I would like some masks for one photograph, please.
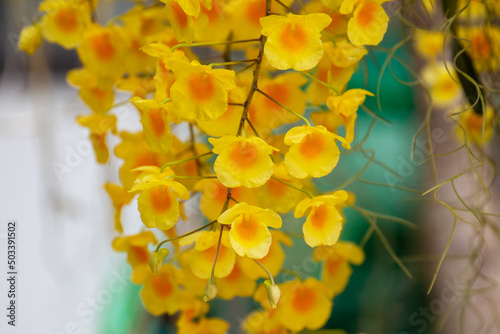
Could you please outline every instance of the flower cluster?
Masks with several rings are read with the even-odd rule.
[[[365,89],[346,87],[370,47],[381,42],[387,29],[389,18],[381,0],[313,0],[295,8],[289,0],[165,0],[142,3],[100,25],[94,18],[98,0],[45,0],[38,6],[42,16],[21,32],[19,48],[31,54],[46,40],[76,52],[83,66],[67,73],[67,82],[75,88],[91,113],[77,117],[77,122],[88,129],[98,163],[105,164],[113,157],[120,159],[119,184],[106,183],[105,187],[115,210],[114,225],[117,235],[111,246],[118,252],[125,252],[132,269],[132,282],[142,286],[140,295],[145,308],[153,315],[181,313],[177,321],[178,333],[226,333],[230,325],[223,319],[208,317],[209,301],[215,298],[251,297],[263,307],[245,317],[241,328],[248,333],[292,333],[323,328],[329,318],[335,296],[343,292],[353,271],[351,265],[362,265],[365,256],[361,247],[340,237],[347,221],[343,211],[355,205],[355,194],[341,189],[324,193],[317,188],[314,180],[332,174],[344,154],[356,147],[358,110],[373,93]],[[440,48],[433,43],[421,49],[429,62],[429,68],[424,77],[437,104],[445,105],[461,95],[459,87],[441,64],[432,60]],[[286,255],[283,247],[294,246],[293,238],[312,247],[312,258],[322,265],[320,277],[303,277],[297,273],[290,279],[275,279],[280,272],[292,272],[283,266]],[[499,37],[497,26],[489,25],[487,30],[468,29],[459,32],[472,41],[472,54],[481,71],[498,66],[498,57],[488,42]],[[113,113],[117,91],[128,94],[126,102],[136,107],[141,130],[133,133],[120,129],[119,118]],[[133,231],[121,222],[122,207],[136,202],[142,224]],[[463,129],[476,140],[483,129],[483,116],[463,115]],[[435,41],[433,33],[416,31],[416,42]],[[295,236],[287,226],[300,225],[303,233]],[[107,140],[114,135],[118,143],[110,153]],[[186,232],[185,220],[200,225]],[[293,212],[290,221],[282,217]]]

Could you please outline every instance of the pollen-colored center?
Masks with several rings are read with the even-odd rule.
[[[323,152],[325,144],[324,138],[319,134],[315,133],[311,133],[306,136],[300,143],[299,150],[302,155],[309,158],[314,158]]]
[[[473,132],[480,133],[482,132],[483,124],[483,117],[480,115],[476,114],[476,113],[471,111],[471,113],[467,119],[467,124],[469,129]]]
[[[265,1],[260,0],[258,1],[253,1],[248,3],[245,11],[247,20],[254,25],[260,27],[260,23],[259,19],[264,16],[265,16],[265,12],[266,8]]]
[[[257,150],[253,144],[245,142],[239,142],[234,148],[231,153],[231,159],[232,163],[236,165],[236,167],[243,168],[251,167],[258,159],[259,155]]]
[[[317,296],[315,291],[311,288],[305,287],[298,287],[294,292],[292,299],[292,305],[295,310],[301,313],[305,313],[310,311],[315,305]]]
[[[326,261],[326,271],[327,271],[329,276],[335,276],[339,269],[343,261],[340,259],[331,259]]]
[[[486,35],[482,34],[478,35],[471,39],[472,44],[471,47],[472,51],[479,56],[486,58],[489,58],[491,55],[491,45]]]
[[[159,138],[163,136],[165,132],[165,124],[161,114],[161,109],[159,108],[152,108],[147,112],[151,122],[151,127],[153,132],[155,136]]]
[[[184,29],[187,28],[188,24],[188,17],[187,15],[182,9],[177,2],[172,2],[171,7],[172,8],[175,19],[180,27],[180,28]]]
[[[239,266],[235,265],[232,271],[225,279],[227,281],[231,282],[235,282],[239,280],[242,275],[242,272]]]
[[[148,153],[139,154],[137,157],[132,169],[143,166],[151,165],[152,166],[159,166],[160,164],[158,159],[158,155],[150,152],[146,152]],[[140,172],[136,172],[137,174]]]
[[[310,220],[314,226],[318,229],[321,229],[327,222],[329,211],[328,207],[324,204],[321,205],[314,209],[313,213],[311,214],[311,218]]]
[[[157,22],[154,18],[148,17],[142,17],[141,20],[141,29],[140,27],[141,35],[144,36],[150,35],[153,33],[157,26],[156,23]]]
[[[285,195],[288,190],[288,186],[280,182],[273,179],[271,179],[267,182],[266,186],[269,193],[273,196],[277,198],[281,197],[281,196]]]
[[[54,18],[56,26],[64,33],[72,33],[77,29],[78,25],[78,18],[75,9],[68,7],[64,8],[61,8],[57,13]]]
[[[292,52],[299,50],[303,48],[306,43],[307,45],[308,37],[305,28],[300,25],[296,24],[293,28],[293,30],[291,25],[286,26],[283,30],[280,37],[281,42],[284,48],[285,48]]]
[[[115,49],[111,41],[111,36],[107,33],[103,32],[95,35],[91,37],[91,45],[95,54],[99,60],[104,61],[109,61],[114,58],[115,53]]]
[[[201,103],[205,102],[209,100],[214,96],[215,90],[214,80],[212,76],[205,73],[195,73],[197,74],[192,74],[188,80],[188,85],[191,95],[196,102]]]
[[[241,216],[233,223],[232,228],[239,242],[245,245],[250,246],[261,241],[265,234],[265,230],[267,230],[267,227],[252,216],[246,216],[245,214]]]
[[[335,33],[341,33],[345,28],[347,22],[346,17],[338,12],[334,13],[329,16],[332,18],[332,22],[330,24],[327,29]]]
[[[145,247],[130,246],[129,250],[131,259],[130,259],[132,263],[138,263],[142,264],[143,263],[147,263],[149,260],[149,253]]]
[[[373,2],[367,2],[361,6],[359,11],[357,15],[357,20],[359,25],[364,28],[371,24],[375,17],[376,12],[377,8],[377,3]]]
[[[91,94],[97,99],[99,100],[103,100],[106,96],[106,92],[103,90],[95,87],[90,89]]]
[[[159,297],[163,298],[167,297],[172,293],[173,289],[173,287],[167,274],[158,274],[153,277],[151,282],[154,289],[154,290]]]
[[[285,105],[289,104],[287,103],[289,96],[289,92],[287,88],[287,85],[282,83],[274,83],[276,84],[271,84],[266,87],[265,92],[274,99],[281,103],[281,104]],[[275,102],[268,98],[265,98],[265,103],[268,108],[273,109],[282,109]]]
[[[156,186],[150,189],[150,198],[152,206],[156,212],[163,212],[167,211],[171,208],[172,204],[172,200],[170,192],[167,186]]]

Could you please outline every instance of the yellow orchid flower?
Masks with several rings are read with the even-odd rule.
[[[175,74],[177,79],[170,90],[173,106],[181,118],[188,121],[197,120],[207,121],[220,117],[228,109],[228,90],[235,88],[234,79],[234,71],[222,69],[212,69],[211,66],[203,65],[196,61],[188,62],[187,59],[180,59],[173,56],[168,62],[169,67]]]
[[[249,188],[258,187],[264,184],[272,176],[273,170],[273,163],[269,155],[277,149],[269,145],[259,137],[252,136],[247,138],[227,135],[220,138],[209,138],[209,142],[214,146],[212,151],[218,156],[214,164],[214,169],[215,173],[222,184],[227,187],[239,187],[241,186]]]
[[[263,209],[240,202],[230,209],[224,212],[217,220],[222,224],[231,225],[231,229],[229,233],[231,244],[236,253],[241,256],[247,256],[256,259],[261,259],[267,254],[271,245],[272,237],[267,227],[280,228],[282,224],[281,217],[273,211],[268,209]]]
[[[340,205],[348,200],[348,192],[341,190],[329,195],[318,196],[311,199],[305,199],[298,204],[294,213],[295,219],[308,214],[306,221],[303,226],[303,230],[305,242],[311,247],[315,247],[319,245],[333,245],[338,241],[343,225],[344,219],[337,206]]]
[[[115,251],[127,253],[127,260],[132,268],[131,281],[135,284],[143,284],[148,277],[152,274],[149,264],[150,251],[148,250],[148,246],[150,243],[154,245],[157,244],[157,240],[154,234],[150,230],[136,234],[122,237],[117,237],[112,241],[112,246]]]
[[[330,24],[332,19],[327,15],[323,13],[312,13],[314,14],[300,15],[288,14],[287,16],[273,15],[264,17],[259,20],[262,26],[261,34],[268,37],[264,50],[264,54],[271,65],[277,69],[284,70],[292,68],[297,71],[309,70],[317,65],[323,55],[323,46],[320,32]]]
[[[337,148],[336,139],[342,142],[346,141],[341,137],[328,131],[324,126],[315,126],[303,125],[291,129],[285,134],[284,143],[290,146],[289,152],[285,154],[285,158],[284,162],[289,174],[297,178],[302,179],[311,176],[316,178],[324,176],[330,173],[337,164],[340,153],[338,146]]]
[[[142,172],[137,178],[134,185],[129,192],[140,191],[138,199],[138,209],[143,223],[149,228],[157,227],[163,230],[168,230],[174,226],[178,219],[180,214],[178,199],[190,199],[189,191],[180,183],[167,177],[173,175],[173,171],[167,167],[162,173],[159,168],[155,166],[143,166],[133,170]]]
[[[313,256],[316,261],[323,261],[321,280],[329,290],[329,297],[332,298],[344,290],[352,273],[351,264],[360,265],[364,262],[365,256],[361,247],[351,242],[340,241],[333,246],[320,246],[314,249]]]

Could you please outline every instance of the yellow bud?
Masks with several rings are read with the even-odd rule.
[[[272,308],[276,308],[280,298],[280,291],[279,286],[273,283],[269,280],[267,280],[263,282],[266,289],[268,298],[268,299]]]
[[[18,45],[18,49],[25,52],[30,55],[34,53],[42,43],[42,35],[41,31],[39,27],[34,25],[30,25],[23,28],[20,34]]]
[[[205,289],[203,300],[205,302],[207,302],[215,298],[217,294],[217,286],[212,278],[208,280],[208,282]]]
[[[163,261],[165,258],[169,253],[169,252],[167,248],[161,248],[160,250],[152,252],[149,259],[149,263],[151,270],[154,274],[158,273],[161,268]]]

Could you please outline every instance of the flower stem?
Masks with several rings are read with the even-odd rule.
[[[174,175],[169,175],[165,178],[168,179],[174,178],[187,179],[215,179],[218,177],[214,175],[212,176],[206,175],[208,176],[192,176]]]
[[[195,233],[206,228],[207,227],[212,225],[216,223],[218,221],[216,220],[215,220],[201,227],[191,231],[179,236],[167,239],[161,242],[157,245],[156,250],[157,252],[161,247],[162,245],[168,242],[180,239]]]
[[[310,122],[303,116],[299,114],[287,107],[282,104],[278,101],[273,98],[266,93],[257,88],[256,90],[263,95],[283,108],[289,112],[293,114],[304,121],[308,126],[311,126]]]
[[[245,63],[251,62],[255,62],[258,60],[256,59],[245,59],[247,60],[233,61],[224,62],[216,63],[212,63],[207,66],[209,66],[213,67],[216,66],[220,66],[233,65]]]
[[[271,178],[284,184],[294,189],[302,192],[306,194],[312,199],[315,197],[308,191],[304,189],[299,188],[287,182],[275,177],[276,176],[271,176]]]
[[[234,44],[239,43],[256,42],[260,40],[258,39],[248,39],[246,40],[229,41],[213,42],[205,42],[186,44],[188,43],[182,43],[178,44],[171,48],[171,52],[178,48],[183,47],[187,47],[208,46],[217,45]]]
[[[214,279],[215,268],[219,252],[221,243],[224,226],[222,224],[220,227],[220,231],[219,238],[216,251],[215,256],[211,273],[211,277],[210,280],[213,281]]]
[[[340,95],[339,91],[332,86],[317,78],[306,72],[299,72],[302,74],[307,77],[332,90],[338,95]]]
[[[275,282],[273,277],[269,271],[257,260],[255,259],[253,259],[255,262],[256,263],[266,272],[269,277],[272,284],[273,285],[275,285]]]
[[[169,166],[179,164],[192,160],[200,158],[214,153],[211,152],[207,152],[196,156],[190,157],[182,160],[170,162],[165,164],[160,168],[160,172],[163,172],[164,169]]]

